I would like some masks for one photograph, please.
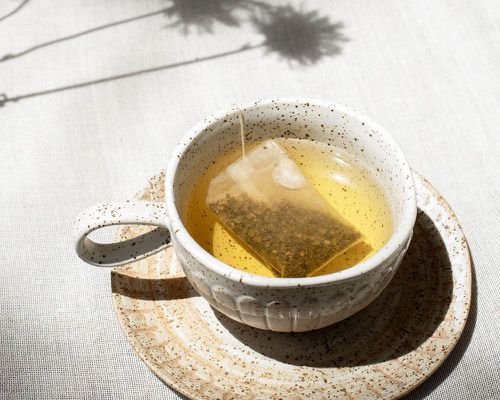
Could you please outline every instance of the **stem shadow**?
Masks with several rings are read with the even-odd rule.
[[[30,0],[24,0],[16,7],[10,12],[0,18],[0,22],[5,20],[9,18],[17,13],[28,4]]]

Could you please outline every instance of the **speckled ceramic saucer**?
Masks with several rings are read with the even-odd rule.
[[[346,320],[326,328],[306,333],[278,333],[259,330],[237,323],[214,310],[192,287],[185,277],[170,248],[152,257],[114,270],[111,277],[114,303],[121,324],[133,348],[160,379],[192,399],[345,399],[397,398],[414,389],[437,369],[455,346],[465,325],[471,300],[471,264],[467,244],[456,217],[445,201],[425,179],[415,173],[419,212],[411,245],[395,277],[383,292],[371,305]],[[160,173],[137,198],[150,200],[163,200],[163,177]],[[145,231],[144,227],[120,228],[118,236],[129,239]]]

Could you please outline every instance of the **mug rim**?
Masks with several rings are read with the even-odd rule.
[[[384,142],[390,143],[397,150],[395,155],[402,161],[403,173],[409,176],[410,183],[401,212],[401,221],[398,225],[385,245],[372,256],[366,260],[353,266],[337,272],[312,277],[290,278],[260,276],[239,270],[219,260],[199,245],[186,229],[180,217],[175,203],[174,184],[179,162],[190,143],[196,140],[208,126],[236,111],[235,105],[207,116],[187,132],[177,144],[169,160],[165,176],[165,193],[166,223],[170,230],[172,238],[189,251],[192,256],[210,270],[235,282],[258,287],[281,288],[302,286],[311,287],[354,279],[371,271],[384,264],[400,251],[411,234],[415,223],[417,211],[415,188],[411,168],[402,150],[391,134],[377,122],[353,109],[338,103],[315,99],[303,98],[286,98],[265,99],[236,105],[241,109],[250,108],[262,105],[298,103],[296,104],[308,103],[336,109],[378,131],[383,138]]]

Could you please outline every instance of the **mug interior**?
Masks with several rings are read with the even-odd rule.
[[[310,100],[267,100],[239,106],[245,117],[245,136],[250,143],[278,137],[297,138],[318,141],[344,150],[350,154],[360,167],[368,168],[387,197],[393,222],[393,233],[387,244],[368,260],[342,271],[331,274],[340,277],[343,272],[357,269],[360,274],[364,263],[368,269],[377,257],[379,263],[394,253],[411,233],[416,214],[416,203],[411,170],[401,150],[394,140],[382,127],[354,111],[342,106]],[[238,111],[235,107],[230,110],[205,119],[192,130],[180,145],[168,169],[166,193],[171,186],[176,214],[175,218],[183,218],[190,193],[202,173],[208,169],[220,156],[241,148],[239,117]],[[322,277],[300,278],[268,278],[259,276],[259,278],[270,280],[299,279],[312,280]],[[200,251],[207,252],[198,245]],[[181,221],[181,229],[185,229]],[[250,274],[238,271],[242,274]]]

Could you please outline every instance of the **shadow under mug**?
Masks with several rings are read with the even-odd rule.
[[[377,253],[367,260],[343,271],[321,276],[302,278],[273,278],[253,275],[225,264],[204,250],[189,234],[182,221],[188,197],[201,174],[222,155],[240,146],[240,138],[238,109],[234,107],[206,118],[194,127],[177,146],[166,169],[165,188],[165,202],[132,201],[102,204],[88,209],[77,217],[75,232],[75,246],[77,254],[87,263],[98,266],[114,267],[130,263],[151,255],[171,245],[187,277],[196,290],[214,307],[232,319],[258,328],[286,332],[318,329],[347,318],[372,302],[391,280],[408,247],[416,217],[416,196],[410,167],[397,143],[381,126],[355,111],[340,105],[316,100],[292,99],[272,99],[258,101],[238,106],[245,114],[247,131],[245,139],[251,142],[280,137],[302,138],[326,143],[345,150],[362,164],[377,172],[377,179],[389,199],[394,229],[391,238]],[[158,228],[133,239],[116,243],[95,243],[87,235],[103,227],[130,224],[154,225]]]

